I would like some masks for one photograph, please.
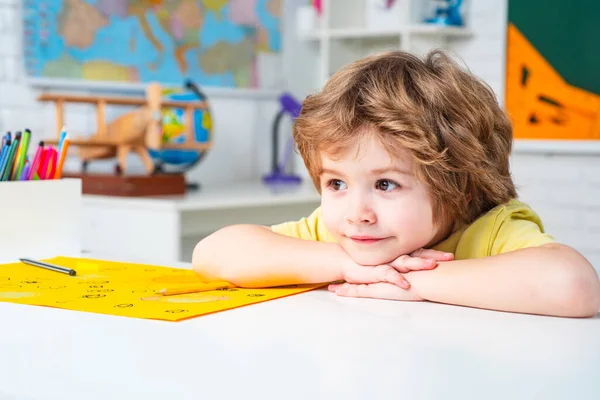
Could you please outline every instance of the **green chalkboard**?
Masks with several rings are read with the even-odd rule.
[[[600,0],[509,0],[508,18],[552,66],[569,84],[600,95]]]

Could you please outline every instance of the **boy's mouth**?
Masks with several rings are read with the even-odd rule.
[[[350,238],[353,242],[361,244],[371,244],[379,242],[385,239],[383,238],[368,236],[351,236]]]

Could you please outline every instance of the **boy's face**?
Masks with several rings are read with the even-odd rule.
[[[413,163],[404,151],[393,160],[375,135],[367,135],[360,145],[360,151],[358,144],[341,154],[336,154],[334,158],[327,154],[321,154],[323,172],[320,177],[322,197],[322,213],[325,225],[338,242],[357,263],[364,265],[377,265],[389,262],[400,256],[426,246],[436,237],[437,231],[432,220],[432,204],[426,187],[413,175]]]

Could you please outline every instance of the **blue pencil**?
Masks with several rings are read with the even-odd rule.
[[[58,148],[58,154],[60,155],[62,150],[63,144],[67,134],[66,127],[63,126],[61,131]]]

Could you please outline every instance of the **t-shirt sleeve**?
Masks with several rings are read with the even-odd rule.
[[[504,253],[524,248],[533,247],[555,242],[554,238],[545,231],[540,218],[533,210],[529,208],[524,209],[508,211],[499,221],[500,225],[496,236],[491,248],[491,255]]]
[[[296,221],[285,222],[283,223],[271,226],[272,231],[284,235],[301,239],[320,241],[333,241],[326,229],[322,219],[320,206],[312,212],[309,216]]]

